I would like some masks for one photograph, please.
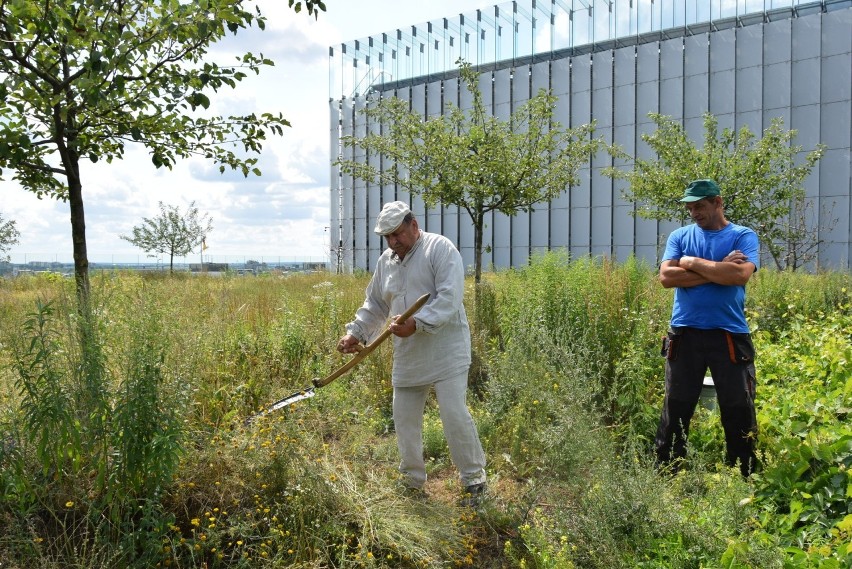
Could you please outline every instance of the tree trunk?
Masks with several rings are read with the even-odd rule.
[[[474,271],[474,279],[476,286],[481,282],[482,264],[483,234],[484,215],[481,211],[477,211],[475,216],[472,218],[475,233],[474,252],[475,256]]]
[[[79,162],[78,157],[72,149],[66,148],[60,148],[60,153],[66,173],[68,186],[68,201],[70,208],[70,214],[76,289],[81,314],[88,314],[88,308],[90,293],[89,264],[87,254],[87,247],[85,227],[85,218],[82,193],[82,186],[79,174]]]
[[[75,123],[75,113],[60,104],[56,104],[53,108],[53,124],[55,131],[55,141],[68,186],[68,201],[70,208],[70,217],[72,233],[72,241],[78,309],[84,320],[88,318],[89,312],[90,284],[88,270],[89,266],[87,254],[87,247],[85,231],[85,220],[79,164],[79,155],[76,147],[77,137]]]

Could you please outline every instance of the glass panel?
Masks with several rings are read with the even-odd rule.
[[[687,1],[687,18],[689,23],[704,22],[711,20],[711,2],[707,2],[704,0],[693,0],[691,1]]]
[[[511,59],[517,56],[515,39],[517,35],[514,24],[513,17],[514,15],[510,5],[506,7],[495,6],[495,21],[497,29],[496,45],[497,55],[497,60]]]
[[[605,41],[615,37],[614,20],[614,0],[597,0],[590,9],[594,22],[594,41]]]
[[[687,21],[686,18],[686,2],[680,1],[678,2],[673,2],[671,6],[667,6],[667,8],[671,13],[671,19],[666,25],[664,21],[664,27],[681,27],[685,25]]]
[[[533,10],[531,16],[533,40],[532,48],[534,54],[539,53],[546,53],[553,50],[554,27],[551,18],[553,5],[547,0],[533,1]]]
[[[719,0],[719,11],[721,18],[729,18],[736,17],[737,13],[737,9],[739,2],[734,2]]]
[[[573,44],[571,33],[571,8],[566,4],[564,0],[556,0],[553,5],[553,11],[551,17],[551,24],[553,31],[553,40],[552,45],[554,51],[570,48]]]
[[[636,19],[637,33],[640,34],[645,33],[652,30],[653,15],[652,12],[652,5],[649,1],[643,2],[637,0],[636,7]]]
[[[514,28],[513,37],[514,37],[513,56],[515,59],[530,56],[534,54],[534,35],[535,33],[532,14],[518,2],[512,2],[512,7],[513,11],[511,24]]]
[[[572,0],[572,8],[569,14],[571,23],[572,37],[572,47],[588,44],[594,42],[592,5],[583,0]]]
[[[624,37],[636,34],[636,14],[633,2],[621,1],[616,1],[613,10],[612,17],[614,21],[614,37]]]
[[[489,10],[477,10],[477,34],[476,38],[478,57],[474,63],[481,65],[497,60],[497,33],[496,24],[493,18],[488,12],[492,13],[496,6]]]
[[[349,98],[394,83],[428,75],[439,75],[456,70],[456,62],[461,58],[475,65],[485,65],[540,55],[547,56],[551,52],[575,48],[599,42],[673,28],[803,4],[808,0],[516,0],[493,5],[487,8],[412,25],[381,34],[347,42],[329,49],[329,90],[332,98]]]

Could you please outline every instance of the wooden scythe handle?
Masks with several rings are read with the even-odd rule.
[[[312,382],[315,387],[321,387],[326,385],[349,371],[362,361],[385,340],[392,334],[389,327],[380,335],[367,345],[365,346],[345,364],[326,377],[321,379],[315,377]],[[428,293],[419,298],[403,313],[397,318],[396,323],[403,323],[417,312],[430,298],[430,294]]]

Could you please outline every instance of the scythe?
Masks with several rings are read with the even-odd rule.
[[[367,345],[360,348],[358,352],[346,363],[324,378],[313,378],[311,386],[305,388],[275,402],[266,409],[247,418],[245,422],[249,424],[260,417],[280,409],[298,401],[315,396],[315,389],[325,386],[348,372],[362,361],[392,334],[388,326],[380,335]],[[402,323],[412,316],[429,300],[431,294],[427,293],[418,298],[411,306],[396,319],[396,323]]]

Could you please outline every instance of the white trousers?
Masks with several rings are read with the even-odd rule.
[[[425,403],[430,390],[434,387],[444,432],[453,462],[458,470],[462,487],[485,482],[485,457],[474,421],[466,405],[467,383],[467,372],[456,376],[427,385],[408,387],[394,387],[393,400],[393,415],[398,447],[401,458],[399,469],[407,485],[414,488],[422,488],[427,478],[424,459],[422,434]]]

